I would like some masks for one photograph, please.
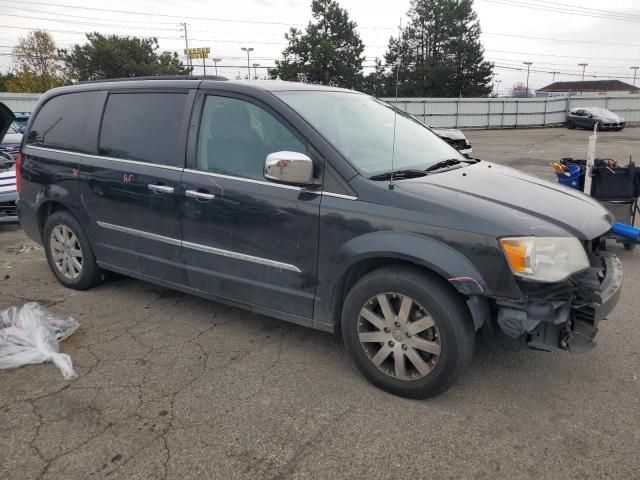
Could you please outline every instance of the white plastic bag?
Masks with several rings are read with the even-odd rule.
[[[79,325],[72,317],[54,315],[37,303],[28,303],[20,307],[13,307],[0,311],[0,369],[15,368],[23,365],[40,363],[52,361],[62,373],[65,379],[71,379],[77,376],[73,368],[70,356],[59,352],[59,342],[74,333]]]

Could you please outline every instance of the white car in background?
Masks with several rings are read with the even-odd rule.
[[[472,146],[461,130],[446,128],[435,128],[431,127],[431,130],[457,150],[462,154],[469,157],[472,153]]]
[[[18,223],[16,204],[18,197],[16,182],[15,155],[19,154],[19,144],[22,139],[22,134],[13,132],[4,137],[10,129],[11,124],[15,118],[12,112],[4,104],[0,103],[0,145],[9,147],[0,149],[0,224],[13,223]],[[18,148],[14,148],[14,141],[18,141]],[[5,143],[9,139],[9,144]]]

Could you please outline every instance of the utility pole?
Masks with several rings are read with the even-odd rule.
[[[497,80],[495,81],[496,85],[496,96],[499,96],[500,94],[500,83],[503,81],[501,80]]]
[[[552,83],[555,83],[555,78],[557,73],[558,74],[562,72],[556,71],[552,71],[554,72],[550,72],[553,74]]]
[[[250,52],[254,50],[254,48],[252,47],[241,47],[241,50],[246,52],[247,54],[247,65],[248,77],[247,77],[250,81],[251,77],[250,72],[251,74],[250,67]]]
[[[215,75],[218,76],[217,64],[221,61],[221,58],[213,58],[212,60],[215,66]]]
[[[531,62],[526,61],[522,63],[527,66],[527,73],[526,86],[526,90],[525,94],[527,99],[529,95],[529,82],[530,68],[532,64],[532,62]]]
[[[583,94],[584,84],[585,70],[588,65],[587,63],[581,63],[577,65],[580,66],[583,68],[582,74],[581,87],[581,95]]]
[[[634,70],[634,75],[633,84],[634,88],[636,83],[637,72],[640,67],[636,66],[633,66],[629,68]]]
[[[189,66],[191,75],[193,72],[193,68],[192,61],[189,55],[188,54],[189,47],[187,29],[187,22],[183,22],[179,24],[183,29],[183,33],[185,40],[185,55],[187,55],[187,62]]]
[[[254,79],[258,80],[257,71],[257,67],[261,66],[260,65],[259,63],[253,63],[252,65],[254,69]]]

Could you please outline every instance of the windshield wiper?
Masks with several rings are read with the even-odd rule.
[[[393,179],[401,179],[422,177],[427,175],[426,171],[415,169],[400,169],[402,170],[391,171],[378,174],[368,177],[372,180],[390,180],[393,175]]]
[[[470,163],[468,162],[464,162],[458,159],[453,158],[449,158],[451,159],[448,159],[437,162],[429,167],[424,171],[429,172],[452,166],[458,165],[462,163]]]

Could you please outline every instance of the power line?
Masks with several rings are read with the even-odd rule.
[[[9,3],[8,8],[12,8],[21,12],[28,12],[40,14],[55,15],[71,18],[76,18],[88,20],[92,20],[105,21],[109,19],[100,18],[71,14],[64,12],[56,12],[25,8],[22,4],[16,6],[15,2],[11,0],[0,0],[3,3]],[[148,25],[150,20],[131,20],[119,18],[117,22],[131,23]],[[175,22],[153,22],[157,25],[175,25]]]
[[[579,9],[574,9],[563,7],[558,4],[554,6],[548,5],[537,5],[519,2],[514,0],[483,0],[486,2],[494,3],[502,5],[529,9],[546,12],[575,16],[605,19],[632,22],[640,22],[640,18],[627,15],[615,14],[604,14],[593,12],[590,13],[581,8]]]
[[[600,60],[623,61],[638,61],[639,57],[633,58],[609,57],[598,57],[584,56],[582,55],[578,56],[562,55],[543,53],[537,53],[517,51],[487,49],[486,52],[504,53],[524,55],[538,56],[551,57],[566,58],[579,59]]]
[[[562,39],[546,37],[541,37],[524,35],[510,34],[491,32],[483,32],[483,34],[508,37],[515,38],[522,38],[538,40],[542,40],[559,42],[572,43],[586,44],[597,45],[620,46],[627,47],[640,47],[640,44],[620,43],[600,42],[588,41],[574,40]]]

